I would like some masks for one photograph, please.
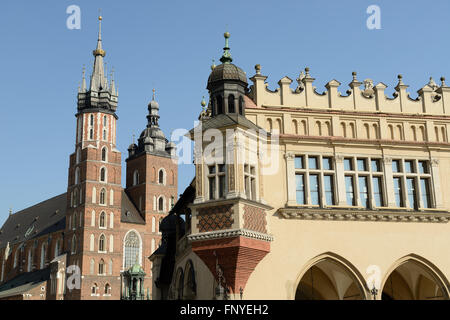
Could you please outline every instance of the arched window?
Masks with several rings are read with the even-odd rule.
[[[107,133],[106,129],[103,129],[103,140],[106,141],[107,139]]]
[[[113,260],[111,259],[109,260],[108,273],[110,275],[112,275],[113,271]]]
[[[104,294],[106,295],[110,295],[111,293],[111,288],[109,284],[107,284],[105,285]]]
[[[114,191],[112,188],[110,191],[110,205],[113,205],[114,203]]]
[[[107,116],[103,116],[103,126],[107,126]]]
[[[165,184],[165,179],[164,170],[162,169],[160,169],[158,175],[158,180],[159,184]]]
[[[99,227],[102,228],[106,228],[106,216],[105,212],[101,212],[99,219]]]
[[[228,112],[231,113],[235,113],[235,99],[234,95],[230,94],[228,97]]]
[[[102,148],[101,157],[102,161],[107,161],[107,148],[105,147]]]
[[[102,234],[99,239],[99,244],[98,249],[99,247],[99,252],[103,252],[107,251],[105,249],[105,236]]]
[[[158,211],[162,212],[163,210],[164,212],[164,198],[161,196],[158,200]]]
[[[138,170],[135,170],[133,174],[133,186],[135,186],[139,184],[139,174]]]
[[[239,114],[242,115],[243,115],[244,106],[244,102],[242,96],[240,96],[239,99]]]
[[[41,251],[40,268],[40,269],[44,269],[45,265],[46,246],[45,244],[46,243],[42,244]]]
[[[75,254],[77,249],[77,239],[75,233],[72,238],[71,249],[72,254]]]
[[[221,95],[219,95],[216,97],[217,101],[217,113],[218,115],[223,113],[223,99]]]
[[[91,113],[90,118],[90,126],[93,126],[94,124],[94,117]]]
[[[91,259],[90,262],[90,274],[93,275],[94,275],[95,271],[95,263],[94,259]]]
[[[105,205],[106,203],[106,189],[103,188],[100,193],[100,203],[101,205]]]
[[[72,217],[72,229],[75,230],[76,228],[77,217],[77,213],[75,212]]]
[[[78,147],[76,151],[76,164],[78,164],[80,162],[81,158],[81,149]]]
[[[76,207],[78,204],[79,197],[78,193],[78,189],[75,189],[73,195],[73,200],[72,198],[73,203],[73,207]]]
[[[111,229],[114,228],[114,213],[112,212],[110,212],[110,221],[109,219],[110,223],[110,227]]]
[[[94,283],[91,289],[91,295],[97,295],[98,287],[96,283]]]
[[[54,256],[55,258],[60,255],[61,251],[61,247],[60,240],[59,238],[55,243]]]
[[[91,234],[90,237],[90,251],[94,251],[95,250],[94,245],[95,247],[95,238],[93,234]]]
[[[92,127],[89,131],[89,139],[92,140],[93,140],[93,131]]]
[[[102,167],[100,171],[100,181],[102,182],[106,182],[106,168],[104,167]]]
[[[156,232],[156,218],[154,217],[152,217],[152,225],[151,229],[152,227],[152,232]]]
[[[28,259],[27,263],[28,261],[27,271],[30,272],[32,271],[32,267],[33,255],[33,249],[31,249],[33,248],[29,249],[28,254]]]
[[[141,260],[141,241],[138,234],[134,231],[130,231],[126,236],[124,242],[124,268],[127,269],[134,265],[137,260],[139,264]]]
[[[98,274],[100,275],[104,275],[105,273],[105,264],[103,259],[101,259],[99,263]]]
[[[92,203],[96,204],[94,203],[96,203],[96,189],[97,188],[93,187],[92,192]]]
[[[114,236],[112,235],[110,235],[109,240],[109,252],[113,252],[114,250]]]

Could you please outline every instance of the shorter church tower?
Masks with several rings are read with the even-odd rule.
[[[168,141],[159,126],[159,105],[155,98],[155,90],[153,90],[153,97],[148,106],[147,125],[141,134],[138,140],[138,144],[132,143],[128,149],[129,155],[126,161],[126,192],[144,219],[151,245],[147,256],[150,256],[158,246],[161,240],[161,234],[159,230],[159,224],[175,204],[178,190],[177,188],[178,172],[175,144]]]

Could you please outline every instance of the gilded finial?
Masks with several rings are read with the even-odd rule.
[[[203,96],[201,103],[201,106],[204,108],[206,105],[205,97]]]
[[[215,63],[215,59],[212,59],[212,63],[213,62],[211,66],[211,70],[214,70],[216,66]]]
[[[155,95],[156,91],[153,87],[152,91],[153,93],[152,100],[155,101]]]

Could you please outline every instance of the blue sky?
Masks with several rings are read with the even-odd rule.
[[[296,80],[300,71],[309,66],[319,92],[325,90],[324,85],[333,78],[341,82],[340,92],[345,92],[353,71],[357,71],[359,81],[369,78],[388,85],[387,94],[392,95],[400,72],[412,96],[433,76],[437,83],[441,75],[450,79],[449,1],[385,1],[377,0],[311,1],[291,0],[277,1],[248,0],[208,1],[204,0],[186,1],[74,1],[55,0],[30,1],[1,1],[0,10],[0,225],[7,217],[10,206],[15,212],[66,191],[69,153],[74,152],[76,96],[83,64],[91,71],[93,60],[92,51],[96,46],[98,10],[102,8],[103,24],[103,45],[109,70],[114,66],[116,82],[119,88],[118,127],[118,146],[124,162],[133,134],[138,135],[146,125],[147,105],[151,98],[152,88],[156,88],[161,117],[160,124],[168,137],[177,128],[191,128],[199,113],[202,96],[207,96],[206,85],[212,58],[219,59],[224,45],[223,34],[226,29],[231,33],[230,45],[234,63],[244,69],[249,77],[254,74],[254,64],[261,64],[263,74],[268,76],[269,88],[274,88],[284,75]],[[381,30],[370,30],[366,27],[367,7],[374,4],[381,8]],[[78,5],[81,9],[81,30],[69,30],[66,26],[68,5]],[[187,186],[194,174],[192,166],[182,165],[179,169],[179,194]]]

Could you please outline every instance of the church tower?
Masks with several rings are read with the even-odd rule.
[[[94,64],[89,87],[86,86],[85,73],[84,69],[82,83],[78,93],[77,120],[75,148],[75,153],[70,156],[70,162],[68,179],[66,228],[64,241],[66,250],[68,254],[68,266],[75,265],[80,268],[81,276],[81,288],[66,289],[66,299],[99,299],[105,297],[116,299],[120,299],[120,282],[118,278],[121,261],[120,225],[121,207],[121,154],[116,148],[116,131],[118,94],[112,75],[109,84],[103,60],[106,54],[102,47],[101,27],[102,17],[99,17],[99,29],[97,47],[93,52],[94,58]]]
[[[161,234],[159,230],[159,226],[161,221],[173,207],[177,198],[178,167],[177,162],[175,144],[167,140],[163,132],[159,126],[159,105],[155,98],[155,90],[153,90],[153,96],[151,101],[148,105],[147,125],[140,135],[138,140],[138,144],[132,143],[128,149],[129,154],[126,160],[126,192],[133,202],[143,218],[147,227],[147,232],[148,243],[151,243],[149,250],[145,252],[146,256],[150,256],[157,247],[161,240]]]

